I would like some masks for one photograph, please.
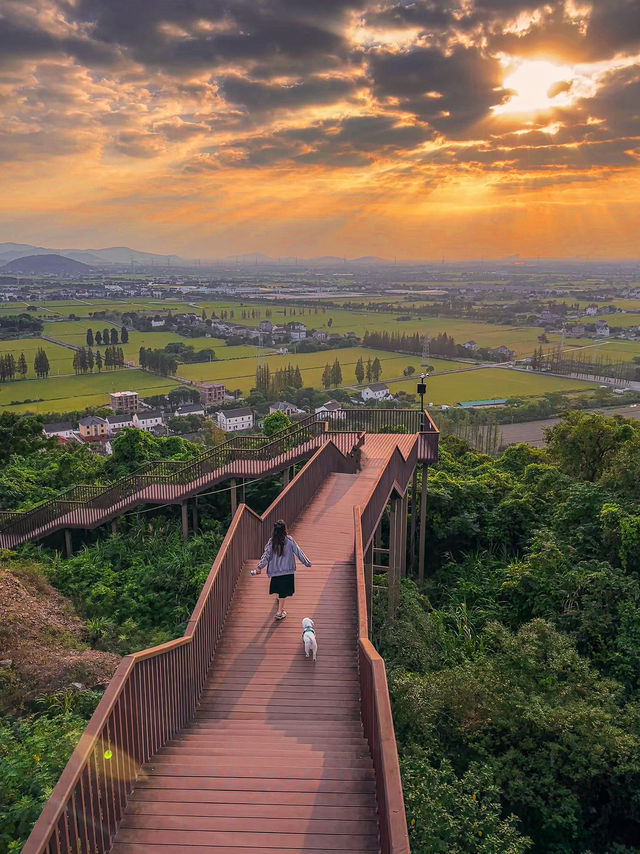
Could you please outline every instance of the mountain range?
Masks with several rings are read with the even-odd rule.
[[[195,267],[198,262],[173,255],[163,255],[135,250],[128,247],[114,247],[82,250],[72,249],[55,249],[26,244],[6,242],[0,244],[0,267],[20,258],[42,255],[51,256],[61,256],[94,267],[135,265],[164,267]],[[212,267],[222,263],[246,266],[261,265],[274,265],[291,266],[296,264],[314,266],[337,266],[353,264],[377,265],[390,263],[385,259],[373,256],[350,259],[330,255],[311,258],[296,258],[292,256],[275,258],[262,253],[246,253],[226,257],[213,261],[203,261],[203,266]]]

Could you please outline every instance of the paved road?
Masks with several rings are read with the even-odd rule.
[[[551,418],[527,422],[502,425],[502,445],[508,445],[525,442],[535,447],[540,447],[544,446],[543,429],[553,426],[559,422],[560,418]],[[598,412],[608,416],[619,414],[625,417],[640,420],[640,405],[636,407],[631,406],[595,409],[588,411]]]

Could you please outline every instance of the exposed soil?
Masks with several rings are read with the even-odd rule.
[[[0,711],[16,711],[25,702],[41,695],[68,688],[75,682],[86,688],[106,685],[120,660],[117,655],[90,649],[86,641],[86,629],[81,619],[76,615],[70,602],[51,587],[30,563],[12,562],[0,564],[0,661],[11,660],[11,664],[0,664]]]

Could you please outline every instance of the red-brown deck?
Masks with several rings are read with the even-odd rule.
[[[298,567],[295,596],[287,605],[288,616],[281,624],[274,621],[274,599],[269,597],[267,576],[251,577],[248,572],[256,560],[245,565],[197,713],[191,724],[155,755],[139,777],[113,845],[113,854],[175,854],[186,851],[243,854],[250,851],[315,852],[379,852],[374,771],[371,756],[361,725],[357,649],[356,586],[354,558],[354,506],[363,503],[379,475],[380,468],[398,442],[410,447],[416,436],[367,436],[361,474],[331,474],[297,521],[292,533],[313,563],[313,568]],[[319,649],[317,663],[305,659],[301,639],[301,618],[311,616],[315,622]]]

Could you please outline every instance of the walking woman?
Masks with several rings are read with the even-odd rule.
[[[270,579],[269,594],[276,594],[276,604],[277,610],[275,620],[282,620],[287,616],[287,612],[282,609],[282,601],[286,598],[294,595],[295,590],[294,575],[296,568],[295,556],[307,567],[311,567],[311,563],[288,532],[284,521],[279,520],[274,525],[272,537],[267,543],[262,557],[257,565],[256,574],[260,574],[262,568],[267,567],[267,574]]]

